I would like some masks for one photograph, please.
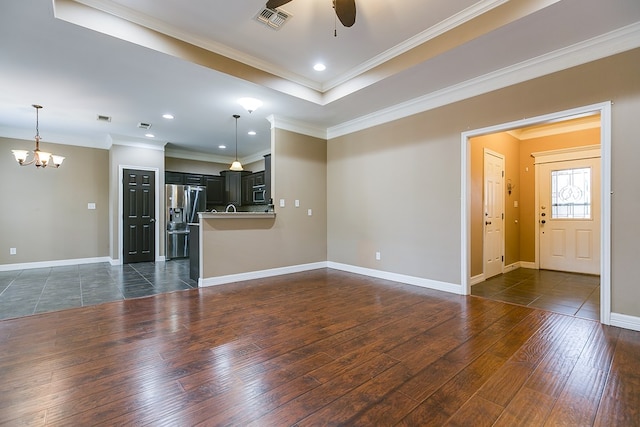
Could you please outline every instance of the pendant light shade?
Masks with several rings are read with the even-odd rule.
[[[238,147],[238,131],[237,122],[239,117],[240,119],[240,116],[236,114],[237,115],[233,115],[233,116],[235,120],[235,161],[231,164],[230,169],[232,171],[242,171],[243,169],[242,165],[241,164],[238,159],[237,151]]]

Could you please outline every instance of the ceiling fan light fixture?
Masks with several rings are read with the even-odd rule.
[[[250,113],[251,113],[261,106],[262,106],[263,102],[255,98],[248,97],[245,97],[238,99],[238,103],[246,110]]]

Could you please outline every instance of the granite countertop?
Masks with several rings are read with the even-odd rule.
[[[276,215],[275,212],[204,212],[198,214],[201,219],[250,219],[271,218],[275,218]]]

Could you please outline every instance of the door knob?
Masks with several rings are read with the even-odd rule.
[[[541,216],[544,216],[542,217],[546,216],[546,213],[542,212],[544,213],[541,213]]]
[[[155,221],[154,217],[153,219],[152,217],[150,220],[151,223],[154,223]]]
[[[546,220],[541,220],[541,223],[544,224],[546,223]]]

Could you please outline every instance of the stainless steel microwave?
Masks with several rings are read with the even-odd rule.
[[[256,185],[258,186],[253,186],[253,203],[266,203],[266,186],[264,185]]]

